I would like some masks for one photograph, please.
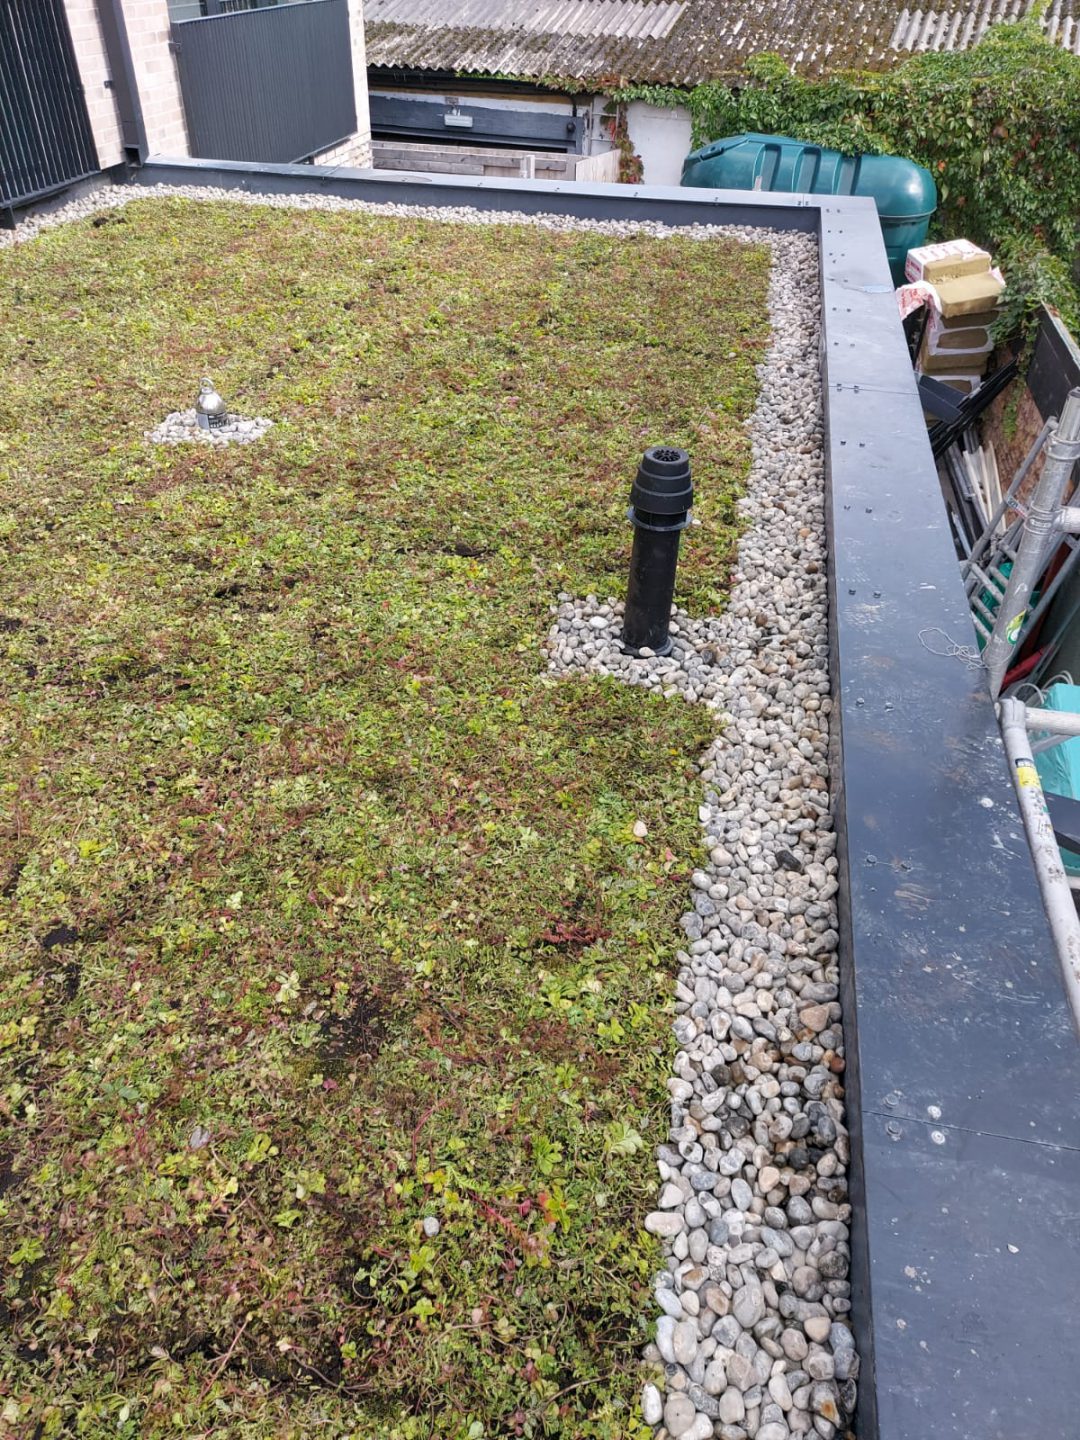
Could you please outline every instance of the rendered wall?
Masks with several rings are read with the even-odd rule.
[[[640,101],[632,101],[628,107],[627,114],[630,141],[643,163],[643,183],[650,185],[679,185],[683,161],[691,149],[691,124],[689,111],[684,108],[662,109]]]

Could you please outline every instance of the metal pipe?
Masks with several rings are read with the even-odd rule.
[[[996,571],[986,571],[977,563],[971,562],[969,568],[969,595],[974,594],[978,589],[980,585],[984,588],[996,587],[1003,592],[1005,586],[1005,579]]]
[[[1080,1032],[1080,924],[1038,775],[1030,751],[1027,724],[1029,712],[1023,702],[1006,697],[999,704],[1002,735],[1043,902],[1061,966],[1066,992],[1076,1027]],[[1036,724],[1041,726],[1051,713],[1059,717],[1060,712],[1040,713]]]
[[[1069,505],[1061,508],[1054,517],[1055,527],[1059,532],[1072,535],[1080,534],[1080,507]]]
[[[632,488],[628,516],[635,528],[622,633],[622,648],[633,655],[645,650],[662,657],[672,650],[669,628],[681,533],[690,523],[693,489],[688,452],[672,447],[653,447],[645,451]]]
[[[140,165],[146,160],[149,150],[137,79],[135,72],[122,0],[97,0],[97,13],[110,72],[110,79],[121,129],[121,140],[130,161]]]
[[[996,617],[996,611],[989,607],[978,594],[973,594],[970,598],[970,603],[975,610],[987,621],[992,629],[993,624]],[[999,601],[1002,592],[999,592],[998,597]]]
[[[1080,388],[1074,388],[1067,396],[1056,432],[1047,444],[1045,462],[1027,518],[1005,595],[999,607],[992,635],[983,653],[992,698],[998,697],[1022,630],[1031,595],[1042,568],[1046,541],[1054,531],[1054,521],[1075,463],[1080,457]]]
[[[1080,713],[1027,707],[1026,723],[1029,732],[1043,732],[1064,737],[1080,737]]]
[[[1052,416],[1047,419],[1012,480],[1008,490],[973,549],[967,563],[972,563],[979,560],[992,541],[996,527],[1017,494],[1023,481],[1031,468],[1057,423],[1057,416]]]

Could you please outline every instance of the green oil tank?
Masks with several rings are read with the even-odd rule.
[[[867,155],[846,156],[837,151],[778,136],[748,133],[717,140],[690,154],[684,162],[681,183],[689,187],[771,191],[783,193],[858,195],[875,199],[895,285],[904,283],[904,263],[908,250],[924,243],[937,202],[936,184],[929,170],[904,157]]]

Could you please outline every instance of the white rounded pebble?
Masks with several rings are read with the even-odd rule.
[[[258,440],[273,426],[273,421],[264,417],[247,420],[230,412],[225,424],[213,430],[204,430],[198,424],[195,409],[188,410],[171,413],[158,425],[145,433],[146,440],[153,444],[172,445],[191,443],[225,447],[232,443],[246,445]]]
[[[718,1404],[718,1417],[725,1424],[732,1425],[739,1424],[745,1416],[745,1404],[742,1393],[737,1389],[733,1387],[727,1390],[720,1396]]]
[[[657,1387],[652,1384],[646,1384],[643,1388],[641,1400],[642,1417],[647,1424],[655,1426],[659,1425],[663,1418],[663,1405],[660,1393]]]
[[[685,1395],[674,1393],[668,1396],[664,1406],[663,1419],[669,1433],[673,1437],[685,1436],[695,1423],[696,1413],[694,1405]]]

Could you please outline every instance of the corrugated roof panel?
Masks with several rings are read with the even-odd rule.
[[[1034,0],[946,0],[941,9],[908,8],[893,0],[830,0],[816,5],[810,0],[539,0],[365,0],[368,64],[385,67],[515,75],[524,78],[563,76],[587,81],[688,84],[741,71],[749,55],[772,50],[809,75],[839,68],[882,68],[914,50],[936,51],[968,48],[996,21],[1028,13]],[[1047,35],[1080,54],[1080,0],[1057,0],[1043,22]]]
[[[646,33],[657,39],[665,37],[685,9],[685,0],[551,0],[538,6],[530,0],[457,0],[451,5],[442,0],[367,0],[365,11],[366,25],[385,24],[413,27],[429,32],[476,29],[498,32],[522,32],[534,34],[623,37]]]

